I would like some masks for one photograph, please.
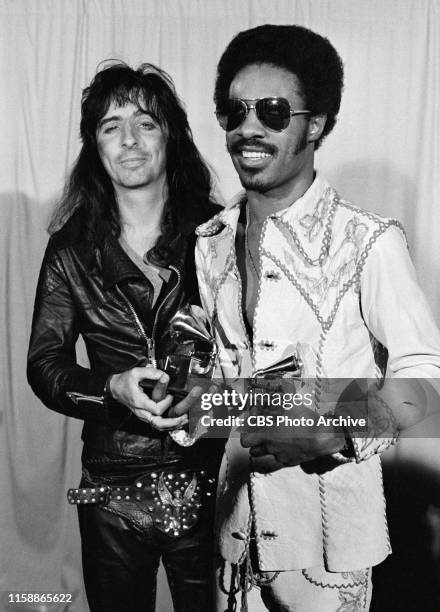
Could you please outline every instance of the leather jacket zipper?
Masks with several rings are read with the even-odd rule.
[[[157,361],[155,353],[155,334],[157,326],[159,313],[166,301],[170,298],[181,282],[181,275],[178,269],[173,266],[169,266],[177,275],[177,283],[169,291],[160,304],[156,311],[152,332],[151,339],[146,333],[142,323],[134,307],[118,286],[116,284],[116,289],[118,293],[122,298],[126,304],[132,316],[139,334],[146,344],[147,350],[147,364],[157,368]],[[66,392],[67,397],[77,405],[83,401],[99,404],[104,404],[104,396],[95,396],[87,395],[77,392]]]
[[[146,333],[142,323],[139,317],[130,301],[121,290],[118,285],[116,285],[117,292],[121,296],[128,307],[136,325],[139,334],[144,341],[146,345],[147,349],[147,365],[151,365],[156,368],[156,361],[154,351],[155,350],[153,338],[150,338]]]
[[[134,307],[129,300],[117,285],[116,286],[118,293],[123,299],[127,305],[132,315],[139,333],[141,337],[144,341],[147,347],[147,365],[157,367],[157,361],[155,351],[155,334],[157,326],[158,318],[159,313],[165,303],[179,286],[181,279],[181,275],[178,269],[173,266],[169,266],[177,275],[177,282],[163,299],[156,311],[151,338],[146,333],[142,323]]]
[[[81,402],[85,401],[97,404],[102,405],[104,401],[104,396],[95,396],[83,394],[79,392],[66,392],[66,396],[77,405]]]

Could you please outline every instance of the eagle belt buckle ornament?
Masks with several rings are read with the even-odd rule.
[[[200,496],[200,487],[195,473],[193,473],[191,481],[185,480],[181,482],[178,475],[174,475],[168,474],[166,478],[162,472],[159,479],[155,496],[155,501],[160,503],[162,519],[154,519],[156,527],[165,533],[177,537],[190,528],[196,523],[198,516],[197,510],[201,507]]]
[[[166,474],[162,472],[157,480],[157,485],[153,482],[152,489],[152,495],[154,502],[151,516],[155,527],[167,535],[178,537],[193,527],[197,522],[200,514],[202,490],[195,471],[190,478],[188,472]]]
[[[149,514],[155,528],[171,537],[179,537],[196,525],[200,517],[202,502],[208,504],[213,502],[215,494],[216,478],[206,471],[196,469],[194,470],[151,472],[137,478],[134,483],[125,486],[108,485],[95,483],[91,486],[84,486],[74,489],[69,489],[67,496],[70,504],[80,505],[85,504],[89,505],[98,504],[118,515],[136,522],[137,515]]]

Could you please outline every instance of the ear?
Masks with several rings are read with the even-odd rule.
[[[315,142],[318,140],[322,133],[326,124],[327,116],[326,114],[319,114],[311,117],[309,121],[308,128],[308,142]]]

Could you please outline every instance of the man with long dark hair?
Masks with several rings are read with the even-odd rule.
[[[219,546],[221,558],[219,610],[235,610],[239,590],[248,611],[361,612],[368,610],[371,594],[371,569],[390,553],[379,455],[396,439],[399,430],[413,423],[439,404],[431,383],[405,384],[407,378],[440,377],[440,335],[416,279],[400,223],[362,210],[343,200],[314,166],[314,152],[334,127],[341,100],[344,70],[339,55],[327,39],[303,27],[292,25],[264,25],[239,33],[230,43],[219,61],[214,99],[220,125],[225,131],[227,148],[245,191],[224,210],[200,229],[196,255],[202,301],[215,325],[222,369],[228,379],[255,377],[295,364],[297,377],[309,379],[312,402],[288,407],[291,424],[278,437],[273,430],[248,433],[228,441],[219,498]],[[365,416],[366,436],[357,437],[342,413],[344,403],[338,397],[350,399],[346,409]],[[341,380],[343,395],[328,396]],[[345,388],[344,379],[362,379]],[[319,419],[337,403],[337,411]],[[348,423],[342,433],[336,423]],[[356,408],[368,406],[366,415]]]
[[[168,435],[186,425],[188,409],[201,393],[196,386],[187,397],[173,406],[173,397],[166,392],[169,379],[159,368],[166,356],[178,350],[167,325],[179,308],[198,300],[194,263],[194,227],[210,217],[217,207],[210,200],[210,174],[193,141],[187,118],[168,74],[148,63],[135,70],[122,63],[113,63],[98,72],[82,97],[81,132],[82,148],[68,180],[63,198],[50,224],[52,234],[44,257],[37,290],[28,360],[28,379],[35,393],[52,410],[84,420],[83,478],[79,489],[69,491],[69,501],[78,505],[86,589],[91,611],[155,610],[156,575],[159,561],[163,559],[176,611],[210,610],[212,501],[219,455],[211,440],[208,446],[201,441],[185,449]],[[74,348],[79,335],[84,339],[90,363],[89,369],[78,365]],[[146,378],[153,382],[151,396],[144,393],[139,383]]]

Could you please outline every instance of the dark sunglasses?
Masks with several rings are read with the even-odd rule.
[[[250,110],[254,109],[258,119],[266,128],[276,131],[281,131],[287,128],[290,122],[291,117],[297,115],[304,115],[311,114],[311,111],[305,110],[292,110],[289,102],[285,98],[279,97],[268,97],[264,98],[250,100],[240,99],[229,99],[224,107],[216,112],[217,119],[221,127],[226,131],[232,131],[239,127],[246,118]]]

